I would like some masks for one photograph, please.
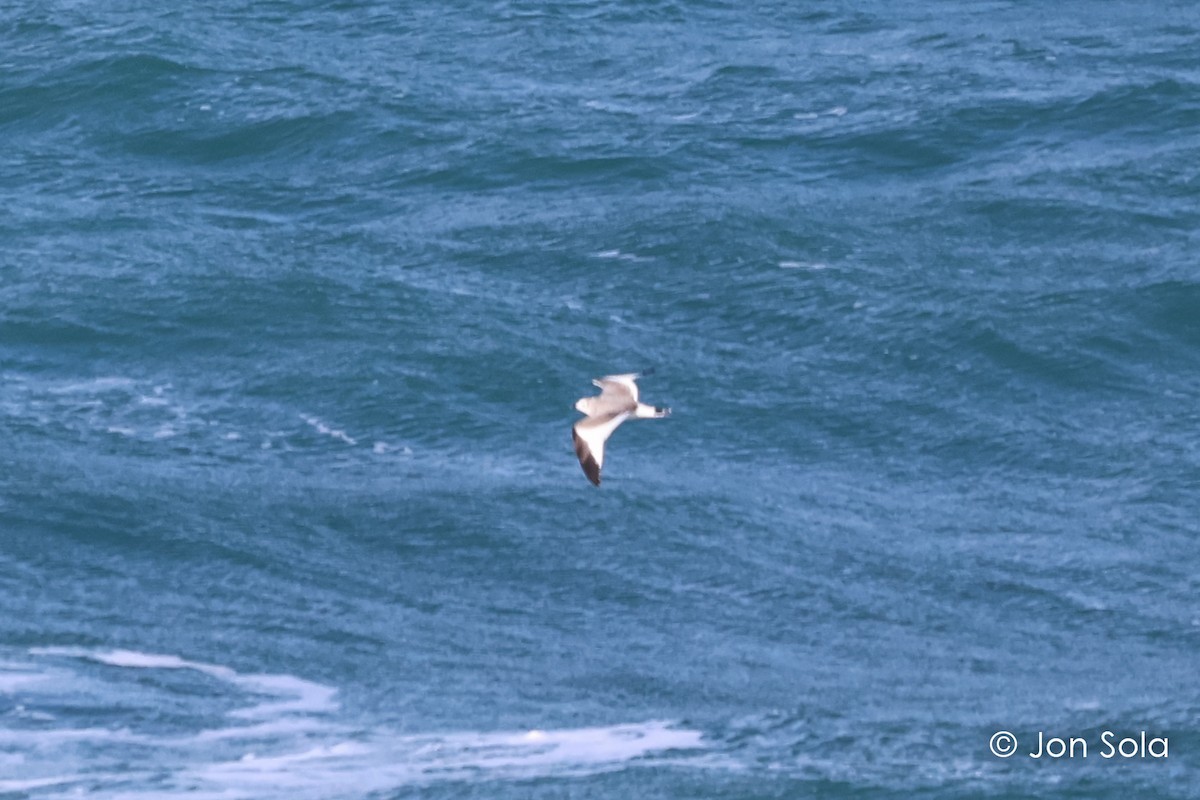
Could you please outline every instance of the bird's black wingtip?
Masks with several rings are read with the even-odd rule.
[[[585,459],[581,460],[581,464],[584,474],[592,484],[598,487],[601,483],[601,472],[599,467],[594,460],[589,456]]]
[[[601,470],[591,453],[587,448],[586,444],[573,427],[572,432],[572,437],[575,451],[583,471],[588,480],[596,486],[600,486],[601,480]]]

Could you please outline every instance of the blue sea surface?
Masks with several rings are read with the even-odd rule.
[[[5,3],[0,14],[0,798],[904,798],[1200,798],[1200,7],[1191,2],[568,2],[410,3],[217,0],[203,3]],[[641,397],[675,411],[669,420],[628,422],[609,440],[601,488],[590,486],[571,449],[572,406],[597,376],[652,367]],[[1169,741],[1165,756],[1104,757],[1103,733]],[[1083,739],[1088,757],[1032,758],[1039,736]],[[1011,758],[991,753],[1000,730],[1020,742]]]

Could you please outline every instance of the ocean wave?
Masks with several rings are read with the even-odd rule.
[[[83,694],[76,702],[103,704],[105,695],[119,691],[130,708],[166,701],[185,708],[198,689],[191,681],[163,683],[136,673],[184,672],[224,684],[236,704],[225,714],[226,723],[213,725],[211,712],[200,705],[172,722],[169,730],[133,715],[113,720],[120,727],[76,728],[68,715],[35,725],[9,715],[17,729],[0,739],[21,757],[0,788],[10,792],[89,787],[108,796],[140,796],[315,797],[388,791],[438,783],[505,781],[574,776],[674,763],[682,764],[707,748],[699,731],[662,721],[575,728],[495,732],[473,731],[415,734],[380,728],[362,729],[342,717],[334,688],[292,675],[244,673],[228,667],[167,654],[57,646],[30,649],[19,681],[0,682],[0,696],[21,696],[24,710],[52,706],[64,695]],[[57,771],[62,750],[89,747],[89,767],[70,775]]]

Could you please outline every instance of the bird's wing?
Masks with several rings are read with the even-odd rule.
[[[593,380],[593,384],[601,388],[601,398],[611,397],[613,401],[626,402],[636,404],[639,399],[639,391],[635,382],[641,373],[612,375]]]
[[[601,470],[604,458],[604,444],[615,429],[628,418],[630,412],[621,412],[609,416],[601,417],[589,417],[579,421],[573,427],[573,441],[575,451],[585,474],[593,484],[599,486]]]

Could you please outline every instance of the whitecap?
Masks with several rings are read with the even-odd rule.
[[[335,785],[357,794],[386,791],[402,787],[445,781],[465,781],[587,775],[631,765],[654,763],[652,755],[706,749],[700,732],[660,721],[599,727],[498,732],[463,732],[434,735],[375,736],[365,741],[342,740],[275,756],[261,756],[253,753],[202,768],[189,778],[234,792],[252,791],[262,787],[301,790]]]
[[[1093,713],[1102,710],[1102,705],[1098,699],[1087,699],[1085,700],[1069,700],[1064,703],[1064,706],[1068,711]]]
[[[48,678],[45,674],[32,672],[0,670],[0,694],[10,694],[19,689],[23,689],[32,684],[40,683]]]
[[[128,650],[116,650],[98,651],[74,647],[36,647],[29,650],[30,655],[75,658],[84,659],[111,666],[134,668],[157,669],[190,669],[211,674],[224,680],[237,673],[226,667],[190,661],[174,655],[151,654]]]
[[[1109,610],[1109,606],[1103,601],[1095,597],[1079,592],[1066,592],[1065,597],[1086,611],[1105,611]]]
[[[276,739],[283,737],[329,730],[329,724],[323,720],[289,717],[282,719],[248,725],[203,730],[189,737],[183,741],[206,742],[238,740],[253,740]]]
[[[135,383],[133,379],[121,377],[104,377],[67,383],[51,387],[47,387],[47,391],[52,394],[94,393],[130,389]]]
[[[0,731],[0,745],[34,756],[34,763],[23,763],[25,787],[54,786],[82,780],[108,796],[159,797],[185,793],[189,796],[280,798],[337,794],[360,795],[444,782],[509,780],[577,776],[634,767],[679,763],[706,766],[707,745],[700,731],[662,720],[593,727],[558,729],[541,727],[502,731],[465,731],[421,734],[347,724],[337,718],[336,688],[288,674],[245,673],[226,666],[173,655],[132,650],[47,647],[29,651],[34,658],[73,658],[118,670],[101,677],[105,682],[120,678],[121,671],[186,670],[212,677],[261,702],[228,712],[227,718],[253,720],[246,724],[204,725],[178,736],[104,728]],[[78,776],[55,775],[56,762],[48,756],[74,741],[96,750],[95,769]],[[124,764],[120,776],[103,771],[109,762]],[[135,679],[125,684],[134,692],[147,684]],[[141,769],[143,757],[154,771]],[[37,666],[22,665],[22,675]]]
[[[610,102],[595,100],[588,100],[583,104],[586,108],[607,113],[630,116],[637,116],[638,112],[634,108]]]
[[[231,680],[241,687],[263,694],[292,699],[265,703],[252,707],[231,712],[231,717],[257,717],[299,713],[321,713],[336,710],[337,704],[333,701],[337,689],[290,675],[273,675],[269,674],[235,675]]]
[[[357,445],[357,440],[347,434],[345,430],[331,428],[325,423],[315,416],[301,415],[302,419],[319,433],[344,442],[349,445]]]
[[[104,745],[111,745],[117,743],[134,744],[142,746],[154,746],[161,741],[157,738],[138,735],[126,729],[96,728],[73,728],[56,730],[8,730],[0,729],[0,744],[10,748],[19,746],[39,748],[59,748],[65,743],[76,742],[92,742]]]
[[[593,257],[604,259],[612,259],[635,262],[647,261],[648,259],[631,253],[627,253],[617,249],[596,252]]]
[[[337,689],[287,674],[243,674],[224,666],[188,660],[174,655],[152,654],[129,650],[93,651],[76,648],[35,648],[29,652],[33,655],[50,655],[82,658],[110,666],[137,669],[164,669],[197,671],[255,693],[284,699],[232,711],[230,716],[243,717],[255,717],[277,714],[325,712],[337,709],[333,699]]]
[[[84,776],[71,775],[69,776],[56,776],[30,779],[0,780],[0,791],[7,793],[26,792],[32,790],[66,785],[84,780]]]

